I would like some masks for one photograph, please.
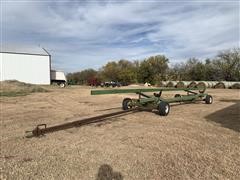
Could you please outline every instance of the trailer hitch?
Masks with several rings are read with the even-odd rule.
[[[26,137],[38,136],[43,135],[43,131],[47,128],[47,124],[38,124],[35,129],[34,129],[31,131],[25,131],[26,135]]]

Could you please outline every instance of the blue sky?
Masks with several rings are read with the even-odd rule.
[[[151,55],[164,54],[170,59],[171,64],[184,61],[191,57],[196,57],[201,59],[214,57],[219,51],[230,48],[239,47],[240,40],[239,35],[240,31],[239,26],[239,1],[223,1],[206,0],[178,1],[143,0],[113,1],[109,0],[101,1],[94,0],[82,1],[1,1],[1,31],[3,44],[14,44],[24,46],[36,46],[40,45],[48,50],[52,54],[53,68],[70,72],[76,71],[88,68],[93,68],[98,69],[107,62],[111,60],[127,59],[130,60],[143,59]]]

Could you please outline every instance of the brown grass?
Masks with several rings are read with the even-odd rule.
[[[238,179],[240,175],[240,160],[239,103],[239,90],[223,89],[209,89],[208,92],[214,97],[214,102],[211,106],[201,102],[197,103],[171,106],[170,114],[166,117],[162,117],[152,112],[141,112],[110,119],[105,122],[78,127],[49,134],[40,138],[24,138],[24,130],[31,130],[38,124],[45,123],[49,126],[63,123],[90,116],[98,115],[119,110],[123,97],[136,97],[131,94],[108,95],[90,96],[90,89],[86,87],[74,86],[64,89],[52,87],[50,93],[35,93],[30,95],[0,99],[1,111],[1,152],[0,157],[7,157],[0,159],[1,173],[1,179],[100,179],[105,176],[119,179]],[[175,92],[171,94],[167,93],[167,96],[173,96]]]

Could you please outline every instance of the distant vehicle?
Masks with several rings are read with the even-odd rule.
[[[112,81],[108,82],[105,82],[101,83],[101,87],[120,87],[121,85],[121,83]]]
[[[66,86],[66,81],[67,83],[66,78],[66,77],[64,73],[64,72],[61,71],[51,70],[51,84],[56,84],[63,88],[64,87]]]
[[[130,84],[126,82],[121,82],[121,84],[120,82],[121,86],[128,86]]]
[[[101,85],[101,81],[97,78],[96,77],[92,77],[88,79],[87,82],[89,86],[95,86],[96,87]]]

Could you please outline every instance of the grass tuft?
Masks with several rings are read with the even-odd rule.
[[[0,96],[12,97],[21,96],[25,96],[30,94],[33,93],[48,92],[48,90],[47,90],[42,87],[38,85],[35,85],[21,82],[14,80],[9,80],[11,81],[6,81],[0,82]]]

